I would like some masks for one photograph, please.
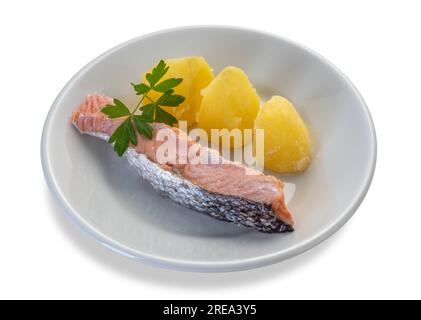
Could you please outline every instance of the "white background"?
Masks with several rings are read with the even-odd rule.
[[[2,96],[0,102],[1,121],[0,196],[0,298],[250,298],[421,298],[421,211],[420,207],[421,127],[421,8],[418,1],[203,1],[122,1],[40,1],[2,1],[0,5],[0,85]],[[193,274],[158,269],[133,262],[110,251],[83,235],[67,222],[49,194],[41,171],[39,149],[42,126],[52,101],[70,77],[89,61],[108,49],[131,38],[160,29],[193,24],[223,24],[247,27],[269,31],[299,42],[317,51],[335,64],[353,81],[364,97],[372,113],[378,136],[378,163],[371,189],[356,215],[335,235],[311,251],[283,263],[251,271],[221,274]]]

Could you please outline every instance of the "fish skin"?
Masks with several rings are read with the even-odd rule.
[[[293,227],[283,222],[277,218],[270,205],[254,201],[240,197],[223,195],[208,191],[201,188],[174,173],[164,169],[159,165],[149,160],[144,154],[140,154],[133,148],[128,148],[124,155],[131,166],[135,168],[140,176],[151,184],[154,189],[161,195],[167,197],[181,205],[205,214],[217,219],[254,229],[261,232],[268,233],[282,233],[294,231]],[[84,132],[86,134],[108,141],[109,137],[106,133]]]

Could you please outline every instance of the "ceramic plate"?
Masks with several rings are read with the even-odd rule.
[[[291,257],[311,248],[339,229],[353,214],[365,196],[373,176],[376,157],[376,142],[374,126],[365,103],[353,85],[340,71],[318,54],[296,43],[270,34],[237,28],[200,26],[179,28],[146,35],[124,43],[99,56],[77,73],[66,85],[54,102],[45,122],[41,150],[43,169],[50,189],[68,217],[85,232],[109,248],[129,257],[158,266],[182,270],[212,272],[243,270],[271,264]],[[70,123],[71,112],[78,106],[87,94],[95,92],[121,98],[132,104],[135,98],[129,82],[138,82],[142,73],[161,59],[188,56],[204,56],[216,74],[227,65],[235,65],[245,70],[263,100],[274,94],[283,95],[292,101],[308,125],[314,142],[313,161],[306,173],[278,176],[287,182],[288,205],[296,220],[295,232],[287,234],[263,234],[250,229],[219,221],[180,206],[168,199],[160,197],[147,182],[142,181],[123,158],[118,158],[108,144],[98,139],[79,134]]]

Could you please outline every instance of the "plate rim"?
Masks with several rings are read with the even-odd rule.
[[[344,73],[328,60],[318,53],[303,45],[287,38],[265,31],[235,26],[223,25],[192,25],[160,30],[137,37],[124,42],[110,49],[93,59],[77,72],[65,85],[55,99],[46,117],[43,128],[40,148],[42,168],[47,185],[55,200],[60,206],[67,219],[81,231],[109,249],[129,258],[154,266],[181,271],[204,272],[224,272],[239,271],[257,268],[280,262],[304,253],[322,242],[338,231],[354,214],[364,199],[372,182],[375,171],[377,159],[377,140],[375,126],[368,107],[363,98],[355,86]],[[368,124],[370,137],[371,155],[369,171],[355,197],[339,217],[312,237],[298,244],[276,252],[251,258],[228,261],[204,262],[182,259],[175,259],[154,255],[139,252],[114,240],[91,225],[76,212],[61,192],[51,171],[51,165],[47,155],[49,136],[53,116],[65,92],[83,75],[85,71],[99,62],[105,57],[126,46],[146,38],[162,34],[192,29],[214,29],[248,32],[275,38],[306,51],[320,60],[337,73],[352,90],[355,95],[359,100]]]

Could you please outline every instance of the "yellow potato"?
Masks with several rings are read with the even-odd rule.
[[[307,168],[310,162],[311,143],[308,130],[303,120],[296,110],[291,102],[280,96],[274,96],[264,104],[255,121],[255,127],[264,129],[264,164],[266,168],[282,173],[303,171]]]
[[[196,119],[196,114],[200,107],[202,98],[201,93],[202,89],[206,87],[212,80],[214,78],[212,70],[203,57],[183,57],[185,58],[171,59],[164,60],[167,65],[168,65],[169,69],[165,76],[160,81],[160,82],[169,78],[182,78],[183,80],[178,86],[174,88],[174,94],[185,96],[185,101],[177,107],[164,107],[165,110],[177,118],[177,120],[184,120],[188,122],[188,127],[195,123]],[[151,91],[148,95],[155,101],[162,94]],[[145,83],[146,83],[145,73],[142,78]],[[146,105],[150,101],[145,101]]]
[[[244,129],[252,129],[255,118],[259,110],[259,98],[256,92],[245,73],[237,67],[229,66],[224,69],[202,92],[203,97],[200,109],[197,116],[198,126],[206,130],[210,134],[210,129],[241,129],[243,136],[242,143],[233,143],[234,139],[231,139],[231,147],[240,147],[250,141],[250,139],[244,141]]]

